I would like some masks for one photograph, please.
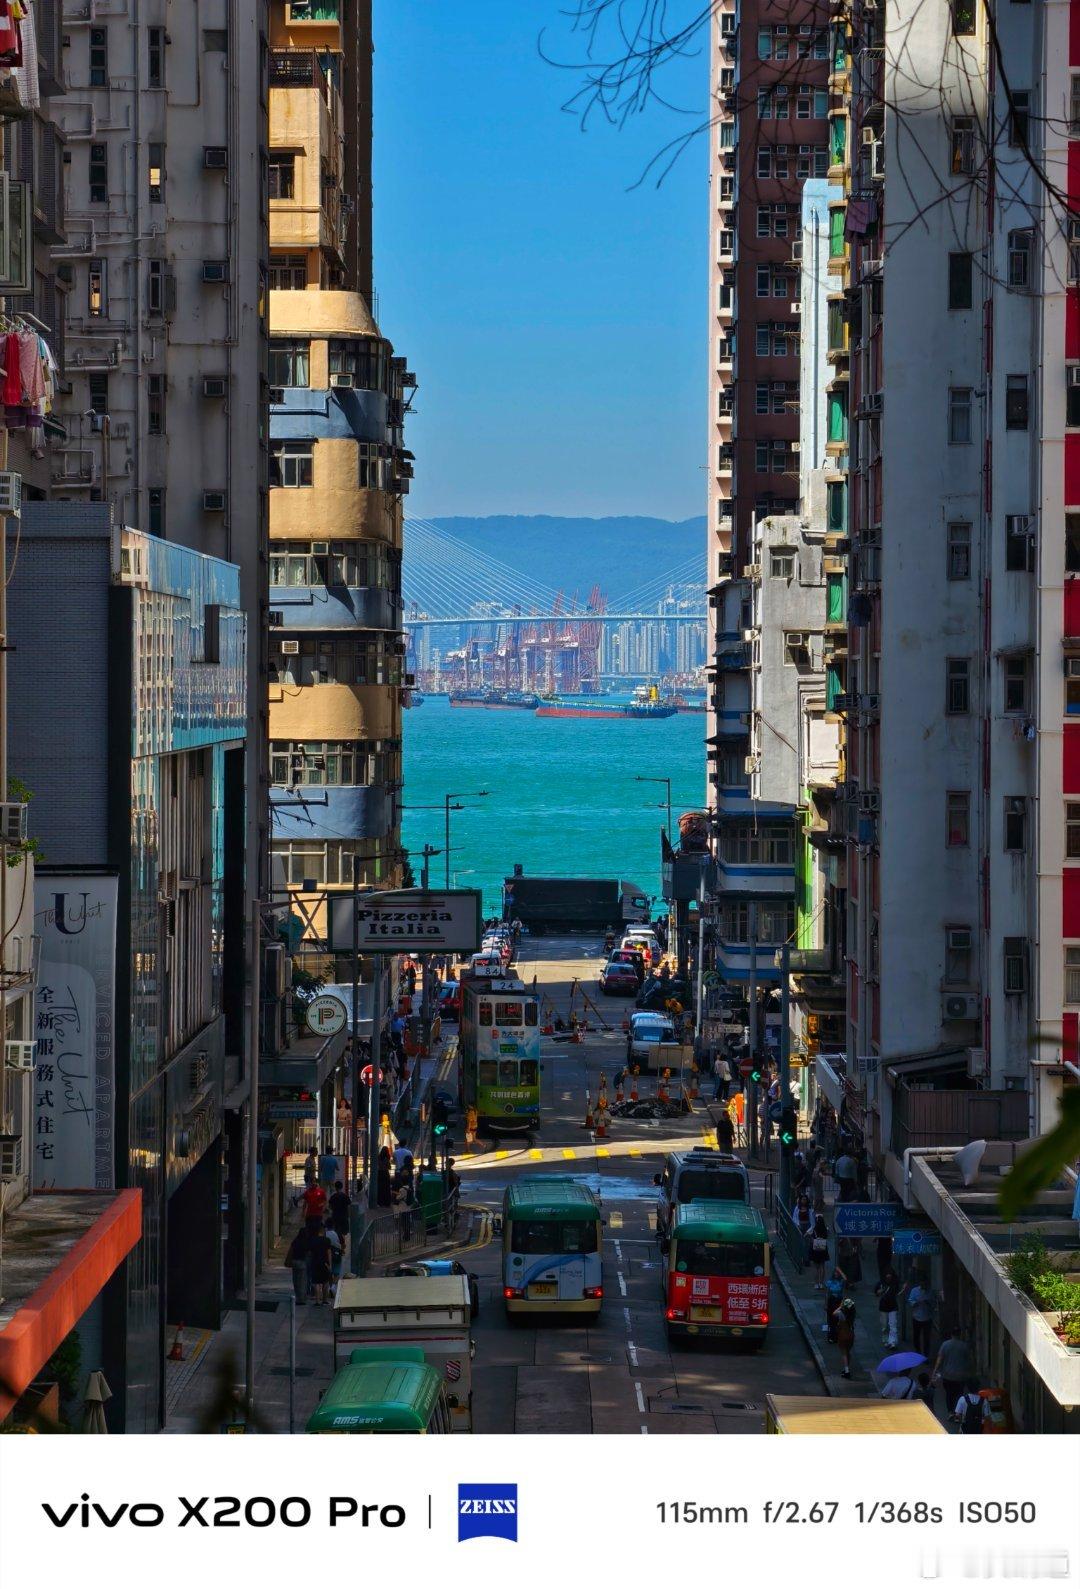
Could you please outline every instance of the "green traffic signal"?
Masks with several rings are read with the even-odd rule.
[[[797,1141],[797,1113],[794,1106],[785,1106],[782,1111],[779,1126],[779,1141],[782,1154],[786,1156],[793,1154]]]
[[[436,1137],[440,1137],[446,1134],[448,1127],[445,1122],[436,1122],[433,1126],[433,1133]]]

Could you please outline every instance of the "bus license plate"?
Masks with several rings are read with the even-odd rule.
[[[557,1296],[557,1283],[553,1282],[530,1283],[527,1288],[527,1298]]]
[[[690,1307],[690,1314],[691,1320],[705,1322],[722,1322],[722,1308],[718,1306],[699,1305]]]

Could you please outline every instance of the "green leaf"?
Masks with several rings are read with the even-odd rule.
[[[1080,1157],[1080,1089],[1073,1089],[1063,1098],[1060,1120],[1046,1136],[1040,1139],[1018,1159],[1003,1181],[999,1193],[999,1207],[1003,1217],[1008,1220],[1016,1217],[1033,1202],[1039,1192],[1049,1186]]]

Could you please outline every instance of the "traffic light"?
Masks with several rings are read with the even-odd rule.
[[[797,1142],[797,1112],[794,1105],[785,1105],[782,1110],[779,1125],[779,1137],[780,1149],[782,1156],[789,1157],[794,1155]]]
[[[753,1068],[750,1074],[750,1080],[756,1084],[761,1084],[765,1079],[765,1067],[764,1062],[760,1056],[754,1056],[753,1061]]]
[[[449,1122],[449,1112],[447,1100],[436,1097],[432,1104],[432,1131],[433,1137],[437,1142],[447,1134]]]

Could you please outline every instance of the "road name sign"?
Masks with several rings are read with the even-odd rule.
[[[892,1234],[903,1209],[899,1203],[837,1203],[834,1208],[834,1225],[837,1235],[856,1236],[883,1236]]]
[[[892,1233],[892,1250],[894,1255],[905,1256],[937,1256],[943,1252],[943,1240],[940,1232],[936,1230],[918,1229],[895,1229]]]

